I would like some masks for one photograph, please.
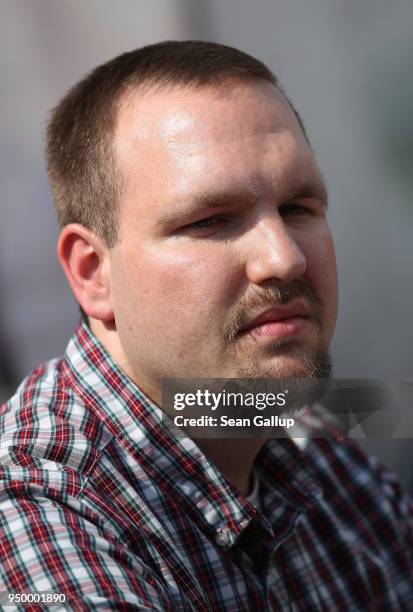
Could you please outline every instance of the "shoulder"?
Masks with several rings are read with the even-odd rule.
[[[153,569],[121,539],[125,523],[124,513],[119,503],[120,471],[111,462],[109,450],[114,437],[95,412],[84,404],[65,372],[65,360],[56,359],[40,366],[24,380],[12,398],[0,407],[0,556],[8,562],[0,564],[0,590],[66,593],[68,609],[72,609],[68,598],[77,594],[73,609],[94,609],[100,607],[111,609],[172,610],[170,593]],[[106,490],[102,485],[104,475]]]
[[[342,509],[343,515],[347,512],[349,518],[356,519],[356,515],[367,517],[377,525],[393,525],[400,534],[402,530],[409,539],[413,538],[413,499],[405,493],[396,475],[380,463],[376,457],[366,454],[352,439],[335,439],[319,438],[311,441],[308,446],[306,453],[311,465],[324,489],[324,497],[331,505]]]
[[[99,419],[89,411],[70,385],[64,372],[64,359],[54,359],[40,366],[24,379],[13,397],[0,406],[0,464],[3,468],[22,467],[50,467],[54,464],[73,470],[80,475],[87,476],[100,455],[102,448],[107,442],[108,435]]]
[[[311,440],[306,449],[306,455],[315,466],[319,472],[332,481],[350,480],[354,487],[369,486],[380,489],[387,483],[397,484],[398,480],[396,475],[381,464],[377,458],[364,452],[362,448],[354,441],[348,438],[336,439],[337,438],[320,437]]]

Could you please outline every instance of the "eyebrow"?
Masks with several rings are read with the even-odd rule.
[[[226,190],[213,191],[202,193],[191,198],[184,197],[184,201],[189,200],[188,206],[183,207],[177,202],[173,203],[171,212],[161,217],[156,223],[161,227],[165,227],[172,223],[176,223],[202,211],[217,208],[227,208],[239,203],[250,204],[254,204],[263,194],[262,190],[252,186],[248,191]],[[325,183],[321,176],[320,177],[304,178],[297,180],[293,187],[286,187],[280,199],[284,200],[286,203],[294,200],[310,198],[316,198],[320,199],[325,208],[328,208],[328,195]]]
[[[238,203],[243,202],[255,203],[258,198],[257,194],[249,196],[244,192],[230,191],[211,191],[197,195],[192,198],[183,198],[182,202],[189,200],[188,206],[184,206],[179,202],[175,202],[172,206],[171,212],[161,217],[157,222],[160,227],[168,226],[171,222],[175,223],[185,219],[203,211],[218,208],[228,208]]]
[[[312,179],[304,178],[300,180],[290,189],[286,189],[287,196],[285,201],[308,198],[316,198],[320,199],[324,206],[328,209],[328,194],[326,185],[321,175],[310,178]]]

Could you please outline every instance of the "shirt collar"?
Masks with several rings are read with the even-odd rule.
[[[180,498],[185,508],[205,531],[215,538],[217,533],[226,534],[224,547],[230,547],[257,514],[257,510],[238,492],[218,469],[203,453],[192,439],[175,437],[171,428],[165,425],[165,414],[120,369],[84,321],[79,325],[66,350],[64,366],[66,374],[75,393],[80,396],[86,407],[94,412],[118,441],[125,446],[142,468],[164,491]],[[286,504],[302,512],[315,503],[320,495],[320,490],[308,468],[301,452],[289,438],[271,439],[260,452],[256,465],[258,475],[268,495],[266,502],[269,517],[275,508]]]

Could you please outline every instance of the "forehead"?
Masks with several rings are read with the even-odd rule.
[[[256,192],[281,187],[283,183],[296,179],[310,181],[312,176],[319,178],[318,170],[312,153],[294,113],[281,92],[269,83],[262,81],[250,82],[224,81],[219,84],[200,88],[184,87],[130,92],[123,100],[119,110],[114,144],[118,168],[126,184],[126,199],[139,200],[147,205],[151,201],[151,210],[156,212],[157,206],[165,206],[174,199],[188,197],[221,184],[228,191],[239,192],[247,188]]]

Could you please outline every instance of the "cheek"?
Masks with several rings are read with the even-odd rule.
[[[224,308],[232,303],[239,287],[236,262],[228,246],[211,244],[201,249],[198,245],[196,253],[189,249],[179,249],[153,248],[141,252],[139,258],[133,263],[129,260],[127,285],[135,287],[133,301],[137,303],[142,300],[153,309],[155,308],[165,316],[169,322],[179,316],[181,321],[188,313],[188,318],[193,322],[195,313],[199,317],[212,317],[217,314],[220,308]]]
[[[306,241],[304,246],[307,263],[307,269],[306,276],[316,290],[323,302],[326,316],[331,326],[334,326],[337,313],[338,287],[336,262],[334,244],[330,232],[325,230],[311,240]]]
[[[334,246],[330,235],[321,235],[310,241],[308,241],[305,248],[308,266],[321,282],[330,282],[336,277],[336,264]]]

